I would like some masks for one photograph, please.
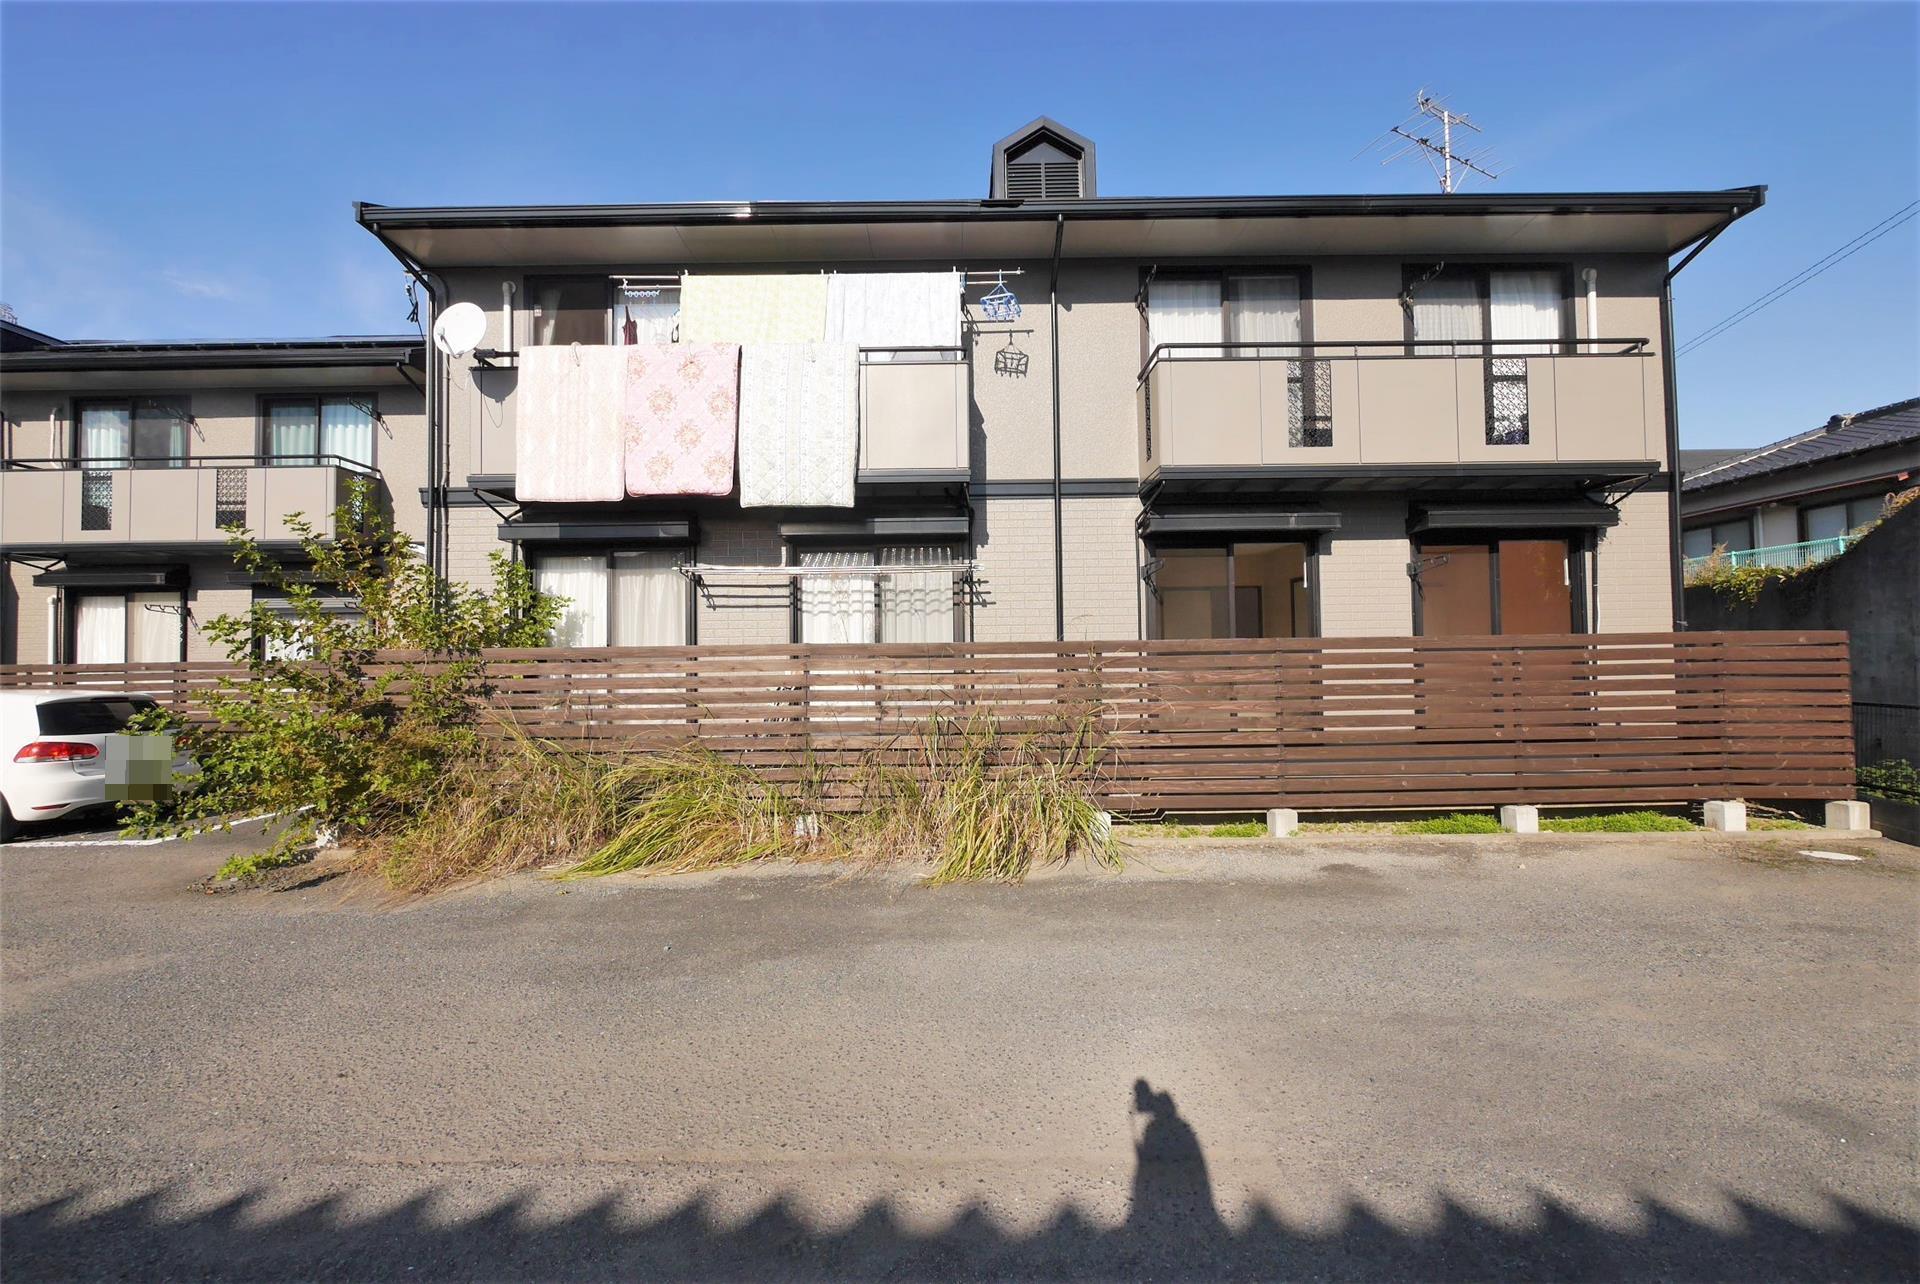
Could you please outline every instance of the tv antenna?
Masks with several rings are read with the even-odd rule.
[[[1488,167],[1491,157],[1484,151],[1472,154],[1455,151],[1454,133],[1456,129],[1478,134],[1482,132],[1464,113],[1453,112],[1443,99],[1436,99],[1423,89],[1416,94],[1416,111],[1361,150],[1363,154],[1392,136],[1402,140],[1401,144],[1382,160],[1383,166],[1417,154],[1429,163],[1445,194],[1453,194],[1470,171],[1492,180],[1500,175]]]

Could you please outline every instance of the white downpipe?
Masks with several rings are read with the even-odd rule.
[[[46,663],[56,665],[59,661],[59,642],[57,631],[63,589],[58,589],[47,598],[47,648]]]
[[[501,288],[502,338],[499,345],[501,351],[515,351],[514,331],[513,298],[515,287],[513,281],[502,281]]]
[[[1597,269],[1588,266],[1581,272],[1587,290],[1585,297],[1587,342],[1586,351],[1591,354],[1597,351],[1598,321]]]

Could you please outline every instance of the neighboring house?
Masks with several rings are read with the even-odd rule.
[[[1750,450],[1723,452],[1685,468],[1682,497],[1684,553],[1690,567],[1700,565],[1716,548],[1736,564],[1798,566],[1820,561],[1843,550],[1856,531],[1878,518],[1888,496],[1914,486],[1920,473],[1920,397],[1853,414],[1835,415],[1823,427]]]
[[[379,470],[396,508],[442,574],[478,583],[492,551],[509,549],[570,604],[559,640],[581,644],[1353,636],[1667,630],[1679,616],[1669,279],[1724,228],[1762,205],[1765,189],[1652,193],[1122,198],[1099,196],[1093,142],[1043,118],[995,144],[985,199],[599,206],[357,207],[357,219],[419,279],[437,320],[456,302],[483,309],[487,330],[471,354],[425,353],[424,408],[398,358],[357,379],[205,361],[190,384],[206,453],[249,454],[256,497],[273,478],[268,394],[301,381],[380,394]],[[183,346],[55,345],[2,358],[12,455],[58,455],[59,486],[25,466],[0,475],[40,496],[30,508],[10,499],[0,540],[15,563],[8,655],[83,654],[73,623],[47,635],[103,559],[195,585],[231,582],[213,540],[143,534],[96,478],[139,496],[148,472],[84,465],[141,433],[136,402],[180,389],[110,362]],[[661,420],[661,354],[681,380],[714,378],[695,342],[742,343],[739,407],[701,381],[696,421]],[[623,476],[617,348],[640,354],[635,450]],[[80,422],[94,396],[118,394],[126,426],[99,414],[100,446]],[[739,427],[743,486],[722,439]],[[265,495],[257,518],[272,523],[285,506]],[[798,353],[778,340],[836,341]]]
[[[446,394],[429,411],[446,489],[434,489],[435,557],[450,577],[478,579],[488,552],[510,544],[535,565],[541,583],[576,603],[561,636],[585,643],[1381,635],[1669,629],[1676,618],[1671,396],[1663,304],[1671,259],[1762,204],[1764,189],[1646,194],[1135,198],[1097,196],[1093,143],[1043,118],[994,145],[990,192],[979,200],[594,206],[357,207],[357,216],[445,306],[471,302],[488,315],[478,355],[450,361],[428,354]],[[794,279],[953,269],[966,273],[965,319],[953,338],[899,361],[874,330],[858,363],[858,456],[835,443],[831,461],[781,456],[794,472],[829,463],[851,506],[745,507],[740,493],[609,498],[607,477],[575,478],[591,502],[556,502],[554,406],[573,397],[539,347],[582,344],[576,367],[599,346],[675,339],[686,291],[701,294],[692,339],[745,339],[750,385],[756,339],[821,335],[743,318],[814,289]],[[1003,284],[1020,297],[1018,320],[986,301]],[[540,439],[531,457],[515,437],[531,415]],[[530,457],[540,475],[532,492],[515,475]],[[732,314],[714,321],[714,294],[734,299]],[[841,299],[870,289],[865,279],[838,283]]]
[[[402,528],[423,537],[426,525],[418,488],[425,475],[422,346],[419,336],[165,343],[66,342],[0,322],[0,414],[0,542],[7,574],[0,578],[0,662],[214,659],[221,655],[197,627],[217,615],[247,609],[257,588],[229,557],[223,527],[239,522],[271,548],[290,553],[298,547],[284,519],[297,511],[325,527],[352,478],[367,478]]]

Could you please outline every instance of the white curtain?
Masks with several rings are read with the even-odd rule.
[[[889,547],[879,550],[878,565],[894,569],[880,584],[879,640],[883,642],[947,642],[955,640],[954,573],[950,568],[924,572],[899,569],[911,567],[951,567],[952,551],[943,547]]]
[[[1234,276],[1230,278],[1227,303],[1228,340],[1237,343],[1270,341],[1297,344],[1302,338],[1300,285],[1297,277],[1290,274]],[[1296,348],[1237,349],[1231,355],[1247,357],[1299,357],[1303,354]]]
[[[613,614],[610,641],[614,646],[681,646],[687,644],[687,582],[676,569],[678,554],[667,552],[615,553],[612,565]]]
[[[667,344],[676,341],[680,314],[680,287],[674,286],[622,288],[614,308],[613,327],[616,343],[622,345]]]
[[[1543,340],[1538,345],[1504,344],[1492,352],[1495,357],[1553,353],[1562,336],[1563,300],[1560,276],[1552,271],[1497,271],[1490,274],[1489,297],[1492,334],[1488,337],[1499,340]]]
[[[1428,281],[1414,288],[1412,314],[1414,338],[1421,341],[1449,340],[1478,341],[1484,338],[1480,294],[1477,280],[1470,278],[1444,277]],[[1419,355],[1446,355],[1446,348],[1415,349]],[[1476,342],[1462,355],[1480,355]]]
[[[374,465],[374,414],[371,404],[350,399],[329,399],[322,403],[318,453],[351,461],[369,469]]]
[[[131,414],[127,408],[114,406],[88,406],[80,410],[80,445],[82,459],[89,461],[117,461],[126,459],[131,454]]]
[[[596,555],[542,557],[535,565],[535,585],[540,593],[566,600],[553,631],[553,645],[563,647],[600,647],[608,644],[607,593],[607,571],[605,557]]]
[[[126,598],[116,595],[84,595],[76,598],[74,613],[74,659],[76,663],[123,663],[127,658]]]
[[[800,577],[801,642],[824,643],[869,643],[875,641],[875,579],[870,576],[842,573]],[[834,568],[869,567],[875,565],[874,553],[867,551],[821,551],[800,553],[800,567]]]
[[[1148,321],[1150,350],[1164,343],[1199,343],[1218,342],[1224,339],[1221,286],[1217,279],[1190,279],[1154,279],[1148,287]],[[1171,355],[1177,357],[1211,357],[1220,355],[1219,349],[1181,349]]]
[[[132,594],[129,605],[133,613],[128,641],[128,659],[137,662],[173,662],[181,660],[184,627],[183,600],[179,593],[151,592]]]
[[[317,408],[311,403],[284,403],[270,405],[268,409],[269,422],[268,447],[270,457],[276,460],[310,459],[317,452],[318,432]]]

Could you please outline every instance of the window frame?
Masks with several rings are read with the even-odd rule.
[[[1166,268],[1142,267],[1139,271],[1136,298],[1140,321],[1140,363],[1143,367],[1151,356],[1153,349],[1148,309],[1148,291],[1152,282],[1158,280],[1210,280],[1218,282],[1221,288],[1221,325],[1224,345],[1236,342],[1228,337],[1230,318],[1229,278],[1236,276],[1263,276],[1292,275],[1298,280],[1301,312],[1301,347],[1296,357],[1279,359],[1307,359],[1316,340],[1314,333],[1313,272],[1311,265],[1304,263],[1245,263],[1233,262],[1214,265],[1194,265],[1178,264]],[[1222,347],[1223,359],[1235,358],[1236,353]],[[1251,360],[1272,360],[1277,358],[1240,357]]]
[[[1541,539],[1563,539],[1567,546],[1567,579],[1570,598],[1571,633],[1584,635],[1593,633],[1589,606],[1590,592],[1587,570],[1588,556],[1597,556],[1597,540],[1593,532],[1585,530],[1547,529],[1535,531],[1472,531],[1425,533],[1410,538],[1410,553],[1416,565],[1428,545],[1489,545],[1490,609],[1493,636],[1503,635],[1501,612],[1500,543],[1504,540]],[[1425,637],[1423,597],[1418,574],[1408,574],[1412,608],[1412,628],[1414,637]]]
[[[175,661],[184,662],[187,658],[189,623],[186,589],[148,586],[122,589],[107,588],[61,589],[61,636],[59,650],[66,664],[82,663],[76,658],[77,642],[77,619],[79,598],[87,597],[121,597],[125,605],[125,633],[123,637],[123,655],[130,652],[134,617],[133,597],[156,593],[172,593],[179,599],[180,615],[180,646]],[[169,661],[123,661],[123,663],[165,663]]]
[[[629,542],[580,548],[561,543],[540,543],[523,550],[521,559],[537,584],[538,562],[545,557],[600,557],[604,574],[605,616],[610,626],[614,616],[614,590],[613,563],[616,555],[647,552],[675,554],[679,559],[676,565],[691,564],[697,561],[697,548],[694,544],[675,541],[659,542]],[[606,643],[608,647],[629,646],[659,649],[680,645],[693,646],[698,644],[698,596],[692,583],[682,576],[685,597],[684,618],[686,640],[685,644],[626,644]]]
[[[613,275],[575,272],[539,272],[522,275],[519,285],[519,303],[514,309],[516,318],[523,317],[526,330],[524,341],[517,335],[512,337],[513,347],[555,346],[534,343],[537,310],[533,301],[538,287],[553,284],[598,283],[604,299],[600,309],[602,322],[600,344],[613,343],[612,320],[616,289]]]
[[[272,392],[256,394],[254,456],[257,465],[266,467],[335,466],[358,470],[363,467],[368,474],[378,475],[381,450],[381,437],[385,422],[377,391],[341,390],[321,392]],[[326,401],[364,401],[371,413],[374,430],[372,436],[373,458],[363,465],[319,452],[323,406]],[[311,404],[315,414],[315,453],[310,456],[275,457],[271,452],[270,407],[277,405],[303,404]]]
[[[1285,532],[1275,539],[1252,534],[1244,538],[1222,538],[1201,534],[1157,538],[1144,543],[1147,563],[1162,562],[1161,554],[1167,549],[1216,550],[1225,553],[1227,565],[1226,599],[1228,607],[1228,635],[1226,640],[1237,638],[1237,608],[1234,546],[1244,544],[1298,544],[1305,548],[1304,565],[1311,632],[1297,637],[1318,639],[1324,636],[1322,618],[1323,560],[1326,538],[1318,532]],[[1189,640],[1164,638],[1160,591],[1153,577],[1142,573],[1142,590],[1145,596],[1144,641]]]
[[[930,539],[920,543],[902,543],[896,538],[881,539],[787,540],[788,565],[797,566],[800,553],[870,553],[874,555],[874,640],[860,645],[891,645],[879,635],[884,616],[883,587],[878,575],[890,568],[879,562],[880,553],[888,549],[930,547],[947,549],[957,564],[969,560],[970,551],[966,542],[957,538]],[[950,641],[957,643],[970,640],[973,633],[972,600],[960,590],[960,579],[955,575],[953,604],[954,636]],[[788,642],[795,645],[813,645],[802,643],[801,575],[790,578],[788,593]]]
[[[68,397],[68,455],[75,468],[87,468],[89,462],[82,457],[82,411],[95,407],[124,406],[128,409],[129,439],[129,455],[101,465],[99,471],[139,468],[182,468],[190,466],[193,459],[191,428],[197,424],[191,394],[135,393],[118,395],[77,395]],[[180,420],[188,429],[182,434],[182,453],[163,462],[136,462],[133,455],[137,430],[137,412],[141,402],[175,405],[182,409]]]
[[[1709,519],[1701,524],[1684,528],[1682,532],[1682,548],[1683,556],[1686,535],[1703,530],[1709,533],[1709,557],[1715,549],[1722,547],[1722,542],[1715,537],[1715,532],[1720,528],[1738,523],[1744,523],[1747,529],[1745,549],[1760,547],[1756,542],[1758,534],[1754,514],[1746,513]],[[1745,551],[1729,547],[1728,552]]]
[[[1812,511],[1825,508],[1845,507],[1850,524],[1854,505],[1860,503],[1872,503],[1884,509],[1888,492],[1878,492],[1816,503],[1802,503],[1796,506],[1796,523],[1799,542],[1806,543],[1818,538],[1835,538],[1831,537],[1815,537],[1810,534],[1809,516]],[[1870,517],[1867,522],[1848,525],[1842,535],[1848,535],[1875,519]]]

